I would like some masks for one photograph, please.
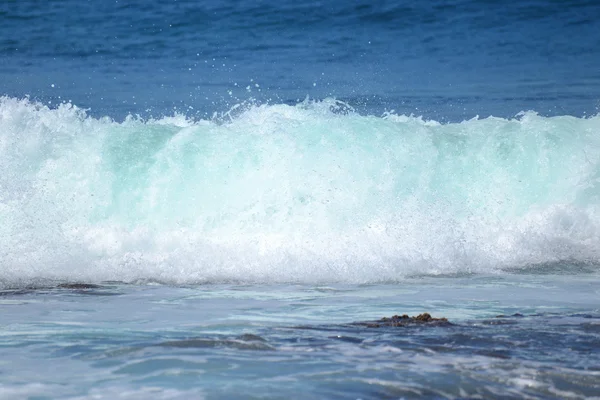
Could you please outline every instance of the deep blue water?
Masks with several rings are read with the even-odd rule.
[[[0,2],[0,399],[79,399],[300,398],[304,399],[459,398],[587,398],[600,396],[600,87],[600,2],[525,0],[514,4],[490,1],[367,2],[49,1],[22,0]],[[450,319],[450,326],[375,327],[355,323],[404,314],[427,313]]]
[[[0,6],[0,93],[17,97],[28,95],[43,102],[69,100],[81,107],[91,109],[92,114],[121,118],[127,114],[163,116],[176,108],[188,115],[211,115],[248,98],[277,103],[294,103],[308,96],[319,100],[330,96],[377,115],[386,110],[444,120],[453,120],[491,115],[509,118],[521,111],[533,110],[545,115],[590,115],[598,112],[600,87],[600,5],[595,1],[524,1],[513,4],[489,1],[382,1],[377,3],[358,1],[299,2],[291,1],[117,1],[111,2],[75,1],[24,1],[4,1]]]

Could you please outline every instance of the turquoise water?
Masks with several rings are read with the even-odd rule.
[[[90,117],[70,104],[54,109],[30,101],[5,98],[0,101],[2,142],[0,163],[2,192],[0,240],[4,263],[0,276],[3,287],[44,284],[46,280],[98,283],[108,281],[178,284],[219,283],[398,283],[408,276],[471,273],[493,273],[517,269],[541,268],[567,262],[597,268],[600,257],[599,173],[600,149],[599,118],[543,117],[529,112],[512,119],[486,118],[446,124],[393,114],[380,117],[358,115],[342,103],[329,100],[296,105],[250,106],[211,120],[191,120],[179,115],[158,120],[129,119],[123,122]]]

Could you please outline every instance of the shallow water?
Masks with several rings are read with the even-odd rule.
[[[251,398],[412,398],[421,397],[586,398],[599,394],[600,295],[598,274],[574,276],[554,275],[509,275],[466,277],[413,278],[396,285],[216,285],[181,287],[108,284],[88,289],[49,288],[1,292],[2,322],[0,375],[3,383],[0,397],[71,398],[220,398],[241,396]],[[412,315],[424,312],[449,318],[451,326],[368,327],[350,324],[403,313]]]

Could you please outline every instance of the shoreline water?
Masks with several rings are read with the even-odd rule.
[[[3,386],[0,398],[29,395],[44,398],[43,391],[51,390],[53,398],[110,398],[119,392],[120,398],[186,398],[190,397],[217,398],[246,394],[250,398],[306,398],[471,397],[475,396],[517,398],[525,395],[534,398],[561,396],[584,398],[598,393],[597,347],[600,342],[599,275],[595,274],[574,276],[532,275],[480,276],[464,278],[420,278],[396,285],[210,285],[181,287],[108,284],[100,287],[42,289],[19,294],[3,292],[0,302],[3,312],[3,332],[0,342],[9,364],[0,363]],[[414,314],[428,311],[435,317],[447,316],[452,325],[371,327],[351,324],[401,313]],[[47,371],[35,377],[23,371]],[[61,369],[50,367],[59,361]]]

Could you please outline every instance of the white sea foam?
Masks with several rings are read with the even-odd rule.
[[[510,120],[493,117],[446,124],[409,116],[359,116],[348,106],[329,100],[289,106],[280,104],[240,107],[221,119],[194,121],[179,115],[149,122],[130,117],[123,122],[89,117],[85,112],[67,103],[53,109],[30,101],[4,97],[0,101],[0,280],[3,286],[43,284],[49,280],[101,281],[105,280],[186,283],[238,281],[243,282],[394,282],[412,274],[492,273],[512,268],[542,268],[562,263],[593,266],[600,263],[600,117],[578,118],[567,116],[548,118],[529,112]]]

